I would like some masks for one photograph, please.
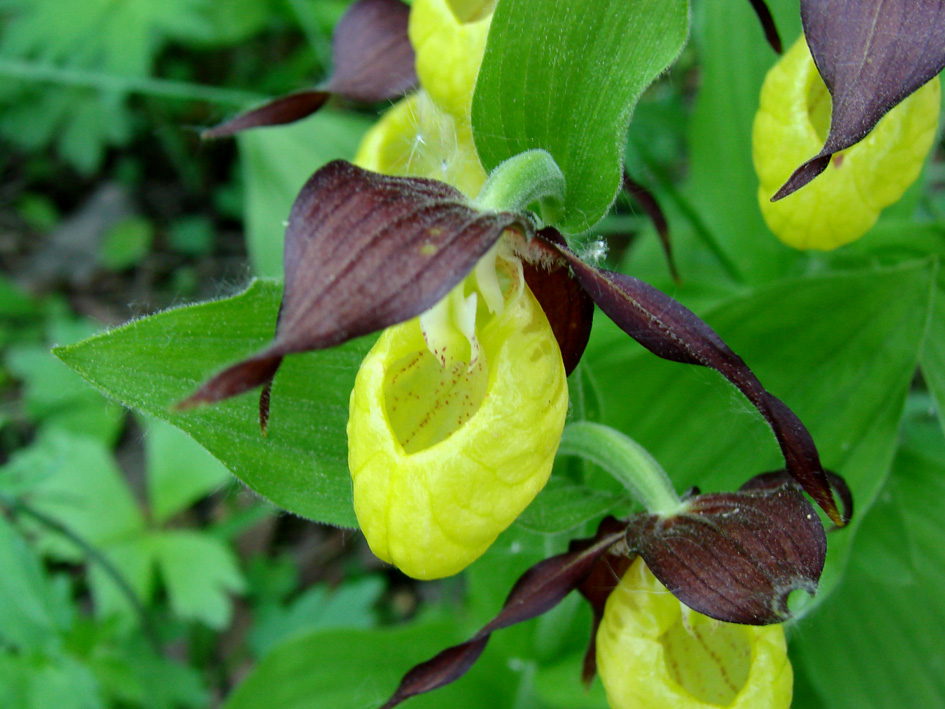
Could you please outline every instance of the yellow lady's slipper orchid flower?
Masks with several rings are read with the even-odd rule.
[[[568,398],[563,359],[546,316],[525,283],[520,260],[500,241],[461,284],[425,315],[387,329],[362,363],[351,398],[348,427],[349,455],[355,510],[362,530],[373,552],[414,578],[429,579],[456,574],[481,555],[542,489],[548,479],[564,423]],[[436,178],[472,195],[478,193],[487,178],[476,154],[468,119],[469,103],[490,20],[461,24],[444,0],[418,0],[412,7],[410,24],[422,89],[391,108],[365,137],[354,161],[363,168],[395,175]]]
[[[860,238],[876,221],[882,209],[897,201],[918,176],[936,135],[940,102],[940,86],[937,76],[888,113],[862,141],[835,155],[824,173],[799,191],[774,203],[769,200],[798,165],[817,153],[825,141],[830,124],[831,98],[802,36],[769,72],[763,85],[753,131],[753,159],[760,182],[758,194],[761,211],[768,226],[784,243],[799,249],[832,249]]]
[[[654,577],[639,557],[625,573],[619,585],[608,598],[597,636],[597,666],[611,707],[615,709],[698,709],[714,707],[730,707],[740,709],[777,709],[790,707],[793,690],[793,672],[787,655],[783,630],[781,625],[751,626],[725,623],[711,619],[684,606]]]
[[[352,394],[348,426],[349,464],[354,485],[354,502],[359,524],[373,552],[414,578],[429,579],[455,574],[479,557],[540,491],[548,479],[564,423],[568,398],[562,356],[543,311],[524,283],[520,266],[499,256],[498,264],[505,287],[498,313],[490,313],[483,292],[475,290],[466,296],[458,288],[431,312],[432,326],[424,322],[425,316],[387,329],[362,364]]]

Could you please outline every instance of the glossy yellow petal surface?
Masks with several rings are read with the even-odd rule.
[[[872,227],[883,208],[897,201],[918,176],[934,141],[938,123],[940,100],[939,78],[935,78],[887,114],[863,141],[835,155],[824,173],[792,195],[774,203],[769,200],[798,166],[819,152],[827,135],[830,119],[830,98],[802,36],[769,72],[763,85],[753,131],[753,159],[760,183],[758,194],[761,209],[768,227],[785,243],[799,249],[832,249],[857,239]]]
[[[387,174],[438,179],[456,187],[468,195],[476,195],[487,178],[475,151],[471,130],[467,123],[459,122],[436,106],[425,91],[420,91],[396,103],[368,132],[363,139],[354,161],[359,167]]]
[[[561,355],[545,315],[527,286],[496,315],[482,316],[476,331],[480,352],[472,369],[463,361],[448,362],[446,367],[430,352],[417,319],[386,329],[362,364],[351,397],[348,427],[349,465],[353,481],[354,507],[362,530],[373,552],[414,578],[431,579],[456,574],[481,555],[532,500],[547,482],[562,431],[569,397]]]
[[[783,628],[779,625],[757,627],[719,622],[686,608],[655,579],[639,557],[626,572],[619,586],[608,599],[596,642],[598,669],[612,709],[709,709],[713,707],[730,707],[738,709],[788,709],[793,693],[793,672],[787,656]]]
[[[421,85],[430,95],[438,106],[463,122],[468,123],[474,86],[481,62],[491,19],[491,13],[479,20],[464,22],[459,19],[447,0],[414,0],[411,10],[408,33],[416,54],[416,69]],[[480,17],[489,9],[489,2],[456,2],[456,11],[465,16]]]

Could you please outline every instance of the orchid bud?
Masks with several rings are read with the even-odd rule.
[[[833,155],[824,173],[796,192],[776,202],[769,201],[797,167],[819,152],[827,137],[831,119],[831,96],[815,65],[803,35],[769,72],[763,85],[753,131],[753,159],[760,182],[758,194],[762,214],[770,229],[785,243],[796,248],[829,250],[858,239],[872,227],[883,208],[897,201],[918,176],[936,135],[940,102],[939,81],[936,77],[890,111],[863,140]]]
[[[524,281],[520,263],[513,257],[496,259],[494,250],[449,296],[420,317],[387,329],[362,363],[351,395],[348,428],[349,458],[355,509],[359,524],[374,554],[415,578],[430,579],[456,574],[479,557],[537,495],[548,479],[563,428],[568,399],[564,365],[548,320]]]
[[[781,625],[751,626],[727,623],[709,618],[682,605],[651,573],[641,558],[637,558],[624,574],[618,586],[608,598],[596,640],[597,667],[612,709],[691,709],[717,707],[745,709],[777,709],[790,707],[793,690],[793,674]]]
[[[482,59],[491,20],[490,2],[475,2],[451,3],[446,0],[414,0],[409,19],[409,36],[416,53],[416,68],[421,84],[441,108],[461,120],[468,123],[474,86]],[[456,14],[473,20],[466,22]]]

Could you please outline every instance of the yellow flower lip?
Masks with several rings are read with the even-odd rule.
[[[897,201],[918,176],[925,158],[932,146],[937,128],[940,102],[939,79],[935,78],[889,112],[863,140],[850,148],[834,155],[825,172],[800,190],[774,203],[771,198],[792,174],[795,168],[820,151],[830,125],[830,97],[802,36],[768,73],[761,91],[760,104],[753,127],[753,160],[759,179],[758,201],[763,217],[771,230],[786,244],[795,248],[829,250],[858,239],[872,227],[883,208]]]
[[[730,707],[738,709],[777,709],[790,707],[793,690],[793,673],[787,654],[783,630],[781,625],[755,626],[736,625],[713,620],[685,607],[661,585],[639,557],[630,567],[608,599],[597,637],[597,665],[612,709],[641,709]]]
[[[481,352],[474,366],[464,359],[449,359],[445,365],[429,350],[417,318],[387,329],[361,365],[351,398],[348,428],[349,454],[355,509],[360,526],[373,552],[414,578],[431,579],[455,574],[479,557],[540,491],[548,479],[564,423],[568,398],[563,362],[548,321],[534,297],[523,286],[518,297],[506,302],[500,315],[481,314],[476,332]]]

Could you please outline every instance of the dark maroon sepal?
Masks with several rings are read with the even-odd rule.
[[[227,137],[252,128],[288,124],[305,118],[319,110],[333,94],[360,103],[374,103],[399,97],[416,87],[415,56],[407,34],[409,7],[399,0],[359,0],[349,7],[336,26],[333,38],[333,74],[315,90],[302,91],[275,99],[202,132],[201,137],[207,139]]]
[[[771,47],[777,54],[781,54],[783,50],[781,41],[776,24],[765,1],[766,0],[749,0],[762,26],[766,39]]]
[[[598,559],[591,572],[578,588],[579,592],[590,604],[592,611],[592,624],[589,642],[582,664],[582,681],[588,688],[597,672],[596,651],[596,637],[604,612],[607,600],[613,590],[617,588],[623,575],[637,556],[627,553],[623,550],[617,551],[612,550]]]
[[[201,133],[201,139],[214,139],[228,137],[252,128],[272,126],[288,124],[305,118],[319,110],[331,96],[331,92],[311,90],[291,94],[275,99],[260,106],[242,113],[212,128],[205,130]]]
[[[523,270],[525,281],[541,306],[548,320],[560,349],[566,372],[569,376],[580,361],[588,343],[593,322],[594,302],[577,280],[573,277],[566,261],[552,248],[543,249],[547,240],[564,242],[563,237],[550,227],[538,231],[532,242],[533,250],[544,255],[533,262],[523,259]]]
[[[935,0],[801,0],[801,13],[806,39],[817,67],[832,97],[831,127],[822,150],[798,168],[771,199],[778,200],[801,188],[826,169],[832,155],[855,144],[864,138],[885,114],[941,71],[945,65],[945,1]]]
[[[772,490],[785,485],[794,486],[800,488],[796,480],[785,470],[779,470],[759,474],[750,479],[739,488],[743,491]],[[846,523],[852,518],[854,510],[854,504],[852,492],[843,477],[832,471],[826,470],[824,471],[833,490],[834,497],[840,501],[842,518]]]
[[[446,685],[458,679],[468,671],[482,652],[492,632],[541,615],[552,608],[586,579],[600,558],[613,546],[622,542],[626,531],[626,524],[609,517],[602,521],[594,538],[573,542],[568,552],[547,559],[530,568],[517,582],[509,594],[500,613],[467,642],[448,648],[429,660],[416,666],[406,674],[395,692],[381,709],[390,709],[411,697]]]
[[[290,212],[284,251],[285,286],[275,338],[267,349],[221,372],[181,405],[214,402],[269,382],[281,358],[288,354],[326,348],[412,318],[434,305],[462,280],[507,228],[530,234],[531,224],[525,217],[508,213],[479,212],[458,190],[434,180],[388,176],[367,171],[344,161],[333,161],[316,172],[303,187]]]
[[[814,595],[826,558],[826,535],[815,509],[795,486],[780,486],[774,489],[701,495],[689,501],[684,511],[671,516],[641,515],[632,519],[627,535],[628,548],[639,554],[656,577],[684,604],[705,615],[727,622],[761,625],[783,622],[791,616],[786,602],[791,591],[799,589]]]
[[[398,0],[359,0],[349,8],[336,26],[333,38],[333,72],[326,84],[326,89],[353,101],[372,103],[396,98],[417,87],[418,81],[415,69],[415,54],[408,37],[409,6]]]
[[[846,523],[832,496],[830,484],[823,470],[815,444],[805,426],[786,405],[766,390],[751,370],[706,323],[678,302],[642,281],[627,275],[596,268],[584,262],[565,246],[558,244],[557,249],[568,261],[576,277],[602,311],[622,329],[648,350],[665,359],[709,367],[719,372],[740,390],[759,411],[772,429],[784,455],[788,471],[815,500],[839,527]]]
[[[227,368],[205,383],[190,396],[176,404],[174,408],[180,412],[201,405],[221,401],[238,395],[261,385],[267,385],[260,402],[260,426],[263,431],[267,430],[269,407],[268,386],[282,362],[282,356],[269,354],[265,351],[257,355]]]

